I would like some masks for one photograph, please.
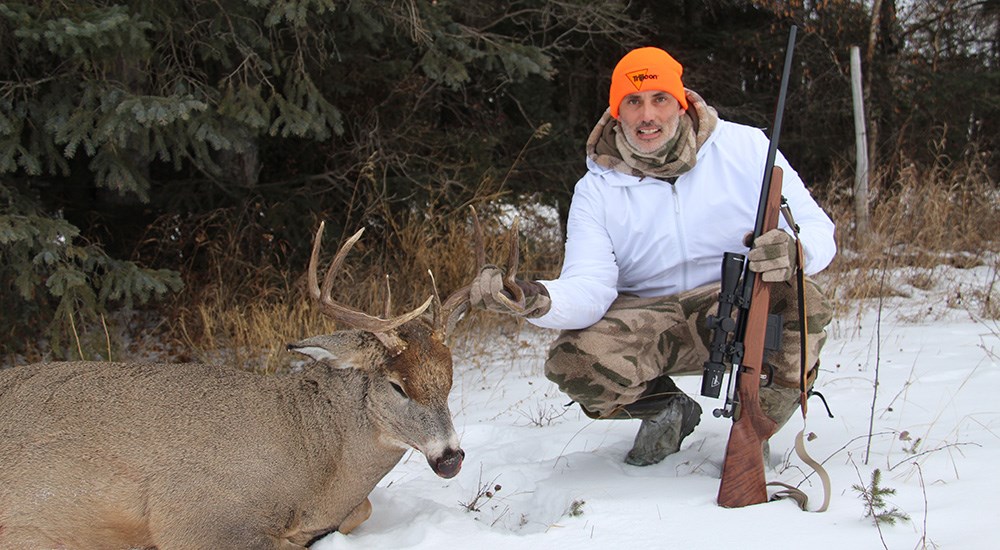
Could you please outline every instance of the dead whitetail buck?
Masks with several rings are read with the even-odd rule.
[[[236,368],[189,364],[74,362],[31,365],[0,371],[0,548],[5,550],[70,549],[300,549],[333,530],[350,531],[370,515],[369,493],[412,446],[423,453],[434,472],[446,479],[458,474],[463,458],[447,402],[452,383],[452,357],[444,336],[468,305],[469,287],[456,291],[442,304],[435,294],[412,312],[392,317],[378,318],[338,304],[330,296],[338,268],[361,230],[337,252],[320,287],[316,276],[322,226],[315,237],[308,275],[309,290],[322,312],[353,329],[305,339],[288,347],[315,360],[299,372],[266,376]],[[481,230],[473,212],[480,267],[483,257]],[[424,313],[434,301],[433,315]]]

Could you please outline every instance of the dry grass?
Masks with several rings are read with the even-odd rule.
[[[215,279],[201,282],[202,292],[188,294],[188,304],[178,304],[171,324],[175,350],[179,359],[240,364],[251,370],[270,372],[286,368],[298,357],[285,351],[286,343],[341,328],[323,316],[305,292],[305,264],[278,273],[273,265],[255,266],[246,261],[234,262],[232,257],[223,253],[208,256],[219,264],[208,270]],[[333,298],[344,304],[374,315],[384,315],[387,285],[391,288],[391,313],[398,314],[417,306],[437,289],[443,301],[453,291],[469,283],[476,272],[470,211],[447,211],[430,208],[412,209],[386,232],[384,241],[378,241],[367,231],[351,251],[336,278]],[[529,208],[518,213],[521,218],[520,274],[529,278],[553,277],[558,273],[562,238],[526,239],[530,234],[558,235],[557,222]],[[504,264],[508,253],[511,212],[495,202],[478,208],[484,231],[487,262]],[[480,341],[482,333],[508,329],[512,324],[511,318],[475,312],[456,331],[455,337]],[[346,236],[326,234],[319,275]],[[234,224],[231,235],[221,239],[225,241],[256,233],[239,230]],[[241,250],[254,247],[229,244],[220,249]]]
[[[944,283],[939,273],[941,266],[948,265],[964,269],[988,264],[996,274],[1000,260],[995,253],[1000,230],[1000,193],[979,156],[972,155],[962,163],[944,163],[922,169],[909,163],[891,177],[884,171],[876,175],[871,212],[872,232],[866,236],[855,234],[853,206],[847,193],[829,195],[821,199],[838,226],[838,256],[822,277],[828,288],[835,293],[841,314],[852,302],[894,296],[907,296],[907,287],[926,290]],[[980,294],[977,301],[983,305],[979,314],[996,319],[997,286],[991,282],[983,288],[967,291]],[[830,189],[849,190],[853,183],[846,172]]]
[[[908,290],[941,286],[940,265],[951,265],[963,268],[991,264],[991,279],[980,288],[955,289],[957,299],[976,304],[976,314],[991,319],[1000,318],[1000,260],[996,254],[996,235],[1000,234],[1000,193],[981,162],[974,156],[962,163],[921,168],[911,165],[895,171],[894,178],[881,173],[873,187],[872,234],[866,237],[854,234],[853,208],[847,195],[852,182],[847,171],[827,188],[837,191],[818,198],[837,223],[840,255],[821,276],[844,316],[862,300],[907,295]],[[228,265],[224,250],[254,248],[234,242],[220,248],[215,281],[206,281],[209,292],[201,293],[194,305],[177,307],[172,328],[180,348],[193,349],[196,360],[233,360],[252,369],[269,372],[287,367],[293,358],[283,350],[288,342],[338,328],[311,305],[304,291],[304,264],[279,273],[274,266]],[[367,233],[353,249],[337,279],[335,299],[372,314],[383,314],[387,276],[391,286],[394,314],[416,306],[435,290],[427,271],[431,270],[442,298],[470,281],[475,272],[469,211],[445,210],[431,205],[396,216],[381,240]],[[527,208],[521,209],[521,274],[528,278],[556,277],[562,258],[562,236],[552,217]],[[507,229],[513,209],[489,193],[476,201],[484,227],[488,262],[502,264],[507,253]],[[483,346],[488,334],[517,329],[508,317],[473,312],[456,335]],[[325,235],[324,260],[328,260],[345,236]],[[234,228],[233,241],[242,238]]]

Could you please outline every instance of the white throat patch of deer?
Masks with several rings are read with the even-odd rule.
[[[322,225],[316,234],[308,274],[309,293],[324,313],[350,329],[308,338],[287,346],[314,360],[297,372],[262,376],[231,365],[70,362],[28,365],[0,371],[0,548],[16,550],[41,548],[90,549],[144,548],[194,550],[227,548],[300,549],[333,530],[349,532],[370,515],[369,493],[411,447],[422,452],[434,473],[447,479],[458,474],[464,457],[448,406],[453,361],[444,337],[468,305],[468,286],[455,291],[444,303],[434,294],[415,310],[396,316],[375,317],[340,304],[331,298],[336,272],[360,231],[339,249],[320,284],[317,274]],[[481,231],[475,219],[481,258]]]

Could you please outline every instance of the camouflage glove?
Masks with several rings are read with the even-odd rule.
[[[788,233],[780,229],[773,229],[764,233],[755,240],[748,254],[749,269],[754,272],[761,273],[763,282],[782,282],[789,281],[795,272],[797,251],[796,243]],[[750,235],[746,235],[748,241]]]
[[[473,308],[477,308],[529,318],[540,317],[549,311],[551,303],[547,290],[540,283],[515,279],[514,283],[524,299],[519,303],[514,292],[505,289],[504,282],[504,272],[499,268],[492,265],[486,265],[472,283],[470,289],[470,304]]]

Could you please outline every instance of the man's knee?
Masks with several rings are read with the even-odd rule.
[[[623,400],[623,396],[635,392],[634,388],[637,382],[633,378],[635,373],[621,365],[611,366],[606,365],[610,358],[598,357],[583,350],[574,343],[572,339],[561,336],[557,344],[553,347],[545,364],[545,374],[548,379],[556,384],[560,390],[593,414],[602,415],[611,410]]]
[[[819,361],[819,356],[826,339],[826,328],[832,320],[832,306],[817,283],[807,278],[805,282],[805,324],[802,323],[796,287],[795,283],[780,283],[773,286],[770,313],[782,316],[782,331],[779,349],[769,351],[765,356],[765,360],[773,370],[770,374],[776,383],[789,387],[800,388],[803,360],[807,371],[815,378],[814,370]],[[805,358],[802,357],[803,350],[802,337],[806,337]],[[807,386],[811,386],[811,381],[807,381]]]
[[[545,363],[545,377],[555,383],[562,392],[589,410],[595,410],[602,405],[605,388],[598,384],[580,367],[581,363],[560,355],[555,361],[551,358]]]
[[[759,397],[761,409],[764,413],[767,416],[777,424],[777,429],[780,429],[790,418],[795,411],[800,405],[800,390],[777,385],[772,385],[768,387],[761,387],[759,391]]]

